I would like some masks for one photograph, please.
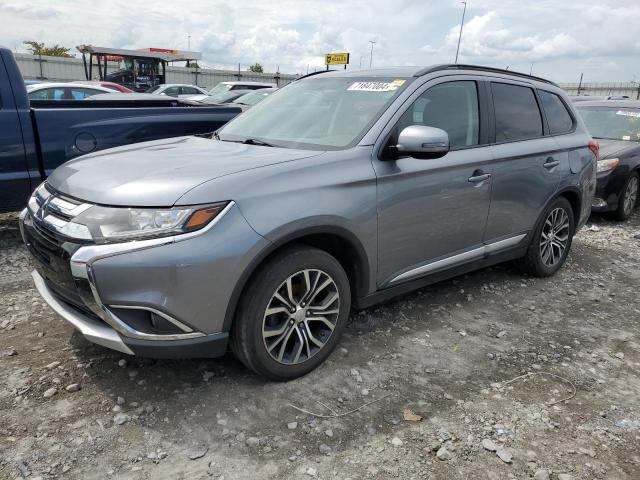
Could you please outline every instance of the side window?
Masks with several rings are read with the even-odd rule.
[[[496,142],[523,140],[543,136],[543,127],[541,115],[535,96],[534,91],[530,88],[516,85],[500,83],[491,83],[495,115],[495,126]]]
[[[573,119],[564,103],[557,94],[542,90],[538,91],[547,120],[551,134],[556,135],[567,133],[573,129]]]
[[[72,99],[77,100],[82,100],[86,98],[103,92],[98,91],[94,90],[84,89],[80,88],[80,89],[75,88],[70,90],[70,94]]]
[[[404,113],[398,122],[392,137],[395,141],[402,129],[412,125],[423,125],[439,128],[448,132],[451,149],[461,148],[478,145],[479,140],[479,115],[477,86],[475,81],[456,81],[439,84],[426,90]]]

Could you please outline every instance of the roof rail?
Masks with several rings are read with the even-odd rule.
[[[445,70],[473,70],[504,74],[531,79],[557,86],[557,84],[546,79],[523,73],[509,70],[492,67],[487,67],[475,65],[461,64],[439,64],[422,69],[414,74],[415,77],[419,77],[433,72]]]
[[[292,81],[297,81],[302,79],[324,73],[336,71],[337,70],[319,70],[321,71],[317,71],[310,73],[306,74],[297,78],[294,80]]]

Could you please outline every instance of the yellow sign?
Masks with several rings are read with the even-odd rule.
[[[345,65],[349,63],[349,53],[330,53],[325,55],[325,65]]]

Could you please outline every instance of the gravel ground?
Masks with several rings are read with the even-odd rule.
[[[181,478],[248,479],[276,478],[373,479],[473,478],[504,479],[639,479],[640,473],[640,308],[636,302],[640,278],[640,214],[622,225],[597,217],[577,236],[567,265],[552,279],[523,278],[510,264],[487,269],[429,287],[353,315],[340,347],[321,368],[301,379],[284,384],[267,383],[248,372],[230,355],[218,360],[165,361],[131,358],[89,344],[52,313],[35,292],[29,274],[29,259],[20,242],[15,215],[0,215],[0,478],[143,479]]]

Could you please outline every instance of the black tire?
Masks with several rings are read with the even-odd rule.
[[[531,239],[526,255],[521,259],[519,263],[522,270],[531,275],[538,277],[548,277],[555,274],[562,266],[565,262],[571,247],[573,236],[575,232],[575,222],[573,209],[569,201],[563,197],[558,197],[549,204],[541,216]],[[547,221],[552,213],[558,211],[559,208],[568,218],[568,225],[566,245],[562,254],[558,254],[555,263],[548,264],[543,257],[543,232],[548,233],[549,225]],[[558,250],[554,246],[550,246],[555,254]]]
[[[303,245],[288,247],[277,253],[258,269],[250,280],[241,297],[231,332],[231,349],[243,364],[256,373],[269,379],[279,381],[292,380],[308,373],[324,362],[334,349],[346,326],[350,312],[351,296],[348,277],[340,264],[333,256],[319,249]],[[338,312],[331,317],[335,321],[333,330],[327,333],[326,329],[321,332],[321,339],[326,338],[323,345],[313,354],[307,345],[303,357],[308,357],[298,363],[283,363],[269,353],[266,343],[270,340],[263,338],[263,327],[267,328],[267,308],[273,307],[273,301],[278,301],[274,295],[282,288],[287,279],[295,275],[304,275],[304,270],[310,270],[311,277],[319,271],[334,282],[328,286],[338,294]],[[305,320],[299,319],[304,324],[286,325],[287,331],[293,331],[291,338],[286,337],[281,345],[301,345],[300,349],[305,350],[305,346],[301,339],[306,338],[306,344],[316,348],[310,341],[304,329],[309,327]],[[272,316],[281,319],[281,325],[293,322],[291,312],[281,312]],[[296,303],[296,309],[301,309],[305,302]],[[300,283],[298,291],[305,287]],[[291,349],[300,355],[297,348]],[[307,308],[313,308],[310,301]],[[327,292],[319,294],[329,296]],[[278,352],[280,347],[274,347]],[[299,332],[294,331],[299,327]]]
[[[638,173],[632,172],[626,180],[620,194],[617,209],[610,215],[616,220],[621,221],[625,221],[629,219],[634,210],[637,205],[639,178]],[[632,188],[632,185],[635,185],[635,195],[636,201],[633,201],[633,205],[629,208],[625,201],[627,195],[634,193],[627,191]]]

